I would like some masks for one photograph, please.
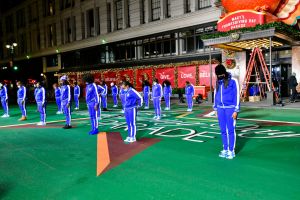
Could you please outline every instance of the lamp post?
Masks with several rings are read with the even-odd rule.
[[[17,43],[13,42],[15,43],[9,44],[8,45],[7,43],[6,48],[10,50],[11,57],[10,66],[11,68],[13,65],[14,52],[14,48],[17,47]]]

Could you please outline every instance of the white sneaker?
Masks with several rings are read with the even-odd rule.
[[[232,151],[228,151],[228,152],[225,158],[228,159],[233,159],[235,157],[235,153]]]
[[[153,119],[157,119],[158,116],[154,116]]]
[[[0,117],[2,118],[6,118],[11,117],[7,114],[5,114]]]
[[[76,107],[75,110],[79,110],[80,109]]]
[[[128,127],[127,127],[123,130],[128,131]]]
[[[158,116],[157,115],[156,120],[160,120],[161,118],[162,117]]]
[[[39,122],[38,121],[37,126],[45,126],[47,124],[44,122]]]
[[[145,110],[149,109],[149,107],[144,107]]]
[[[122,109],[121,113],[125,113],[124,109],[123,111]]]
[[[128,137],[124,140],[125,143],[129,143],[131,139],[132,138]]]
[[[116,108],[114,107],[118,107],[118,105],[114,105],[113,107]]]
[[[127,137],[124,141],[126,143],[131,143],[136,142],[136,138],[131,137]]]
[[[228,153],[228,150],[223,150],[219,153],[219,157],[223,158],[227,158],[226,157]]]

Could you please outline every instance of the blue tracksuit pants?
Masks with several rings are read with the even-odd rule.
[[[75,108],[79,108],[79,95],[74,95],[75,107]]]
[[[188,109],[192,109],[193,107],[193,96],[191,95],[186,95],[186,98]]]
[[[118,101],[117,94],[114,94],[113,96],[112,94],[113,100],[114,105],[118,105]]]
[[[232,117],[233,112],[234,114],[234,108],[218,108],[217,111],[219,123],[221,134],[223,145],[224,150],[227,150],[234,151],[235,148],[236,136],[235,128],[236,124],[236,119],[235,121]]]
[[[130,137],[135,138],[136,136],[136,121],[137,109],[135,108],[131,108],[129,109],[125,109],[125,118],[127,123],[128,129],[128,137]]]
[[[102,108],[107,108],[107,96],[105,95],[101,95]]]
[[[4,98],[2,99],[1,100],[2,107],[4,111],[4,114],[8,114],[8,104]]]
[[[97,119],[99,120],[101,117],[101,97],[100,100],[98,107],[97,114]]]
[[[27,115],[25,101],[23,102],[25,103],[22,103],[22,99],[18,99],[18,104],[22,114],[22,116],[25,116],[26,118]]]
[[[168,94],[164,95],[164,97],[167,109],[168,108],[170,108],[170,96],[171,95]]]
[[[145,93],[144,95],[144,99],[145,107],[149,107],[149,93]]]
[[[155,116],[161,117],[161,98],[159,97],[155,98],[154,96],[153,101],[153,103],[155,112]]]
[[[90,117],[91,124],[92,130],[93,131],[98,130],[98,117],[99,107],[96,112],[95,107],[96,103],[94,102],[92,102],[88,104],[87,105]]]
[[[62,111],[61,104],[61,99],[60,98],[56,98],[56,103],[58,108],[58,112],[59,110],[61,112]]]
[[[120,95],[121,102],[122,106],[122,110],[124,110],[124,107],[126,102],[125,95]]]
[[[37,103],[38,110],[40,113],[40,121],[45,123],[46,121],[46,108],[45,107],[46,105],[43,106],[42,103]]]
[[[62,109],[64,114],[66,118],[66,125],[71,125],[71,111],[70,106],[68,107],[66,102],[62,102]]]

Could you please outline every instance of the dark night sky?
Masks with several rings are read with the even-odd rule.
[[[17,5],[23,1],[21,0],[0,0],[0,11],[2,12],[8,9]]]

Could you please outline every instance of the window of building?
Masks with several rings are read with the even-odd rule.
[[[38,9],[37,2],[34,2],[28,6],[28,18],[30,23],[34,22],[38,20]]]
[[[166,18],[172,17],[171,16],[171,0],[166,0]]]
[[[131,15],[134,11],[134,5],[135,1],[131,0],[128,0],[128,4],[127,7],[128,5],[127,10],[127,14],[126,12],[127,16],[127,27],[131,27]]]
[[[145,5],[146,7],[146,0],[140,0],[140,23],[142,24],[146,23],[145,14],[146,10]]]
[[[48,29],[47,34],[48,32],[48,47],[51,47],[56,46],[56,24],[50,24],[49,26],[48,24]]]
[[[7,34],[12,33],[13,33],[14,29],[13,23],[14,25],[13,20],[13,15],[10,15],[6,17],[5,20],[5,24],[6,32]]]
[[[123,28],[123,4],[122,0],[119,0],[115,2],[116,14],[116,29],[119,30]]]
[[[100,13],[99,12],[100,8],[98,7],[96,7],[95,10],[95,30],[96,34],[95,32],[96,35],[100,35]]]
[[[85,33],[86,29],[85,24],[85,17],[84,13],[81,13],[81,27],[82,39],[85,39]]]
[[[91,9],[87,11],[87,24],[86,22],[87,28],[87,37],[91,37],[95,36],[95,30],[94,15],[94,11],[95,10]]]
[[[68,43],[71,41],[72,35],[71,19],[72,18],[67,18],[65,21],[65,42]]]
[[[184,0],[184,9],[185,13],[190,13],[191,11],[191,0]]]
[[[107,31],[108,33],[112,31],[111,22],[112,24],[111,15],[111,4],[109,3],[107,3]]]
[[[211,6],[211,1],[209,0],[198,0],[198,9],[201,9],[206,8]]]
[[[72,24],[71,23],[72,33],[72,41],[76,41],[76,17],[74,16],[73,15],[71,19],[73,20],[71,20]]]
[[[44,0],[43,4],[44,8],[44,15],[47,16],[53,16],[55,13],[55,0]]]
[[[161,10],[160,0],[151,0],[151,9],[152,21],[160,20]]]
[[[23,34],[20,34],[18,38],[18,43],[17,41],[18,45],[18,50],[17,50],[19,54],[17,55],[24,55],[26,53],[27,47],[26,42],[27,42],[26,38],[26,34],[25,33],[21,33]]]
[[[24,9],[21,9],[16,12],[16,17],[17,27],[18,29],[21,28],[25,27],[26,23],[25,25],[25,13]]]
[[[60,0],[60,10],[63,10],[68,8],[76,6],[75,5],[75,0]]]

